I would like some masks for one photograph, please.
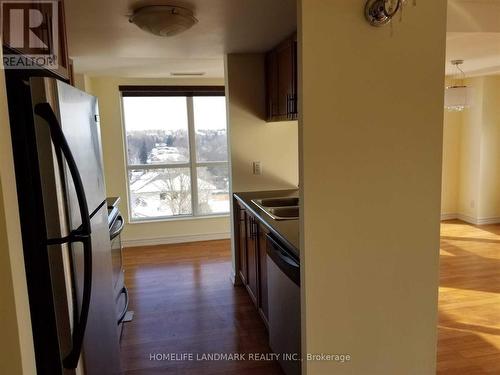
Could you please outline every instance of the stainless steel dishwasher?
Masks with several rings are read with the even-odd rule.
[[[273,352],[280,355],[280,364],[286,375],[301,375],[301,325],[300,296],[300,262],[270,235],[267,235],[267,263],[269,314],[269,330],[270,346]]]

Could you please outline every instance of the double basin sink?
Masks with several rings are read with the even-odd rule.
[[[275,198],[255,199],[251,201],[256,205],[274,220],[294,220],[299,218],[299,197],[285,197],[283,198]]]

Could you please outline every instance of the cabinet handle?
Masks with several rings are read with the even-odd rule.
[[[287,118],[289,117],[290,113],[290,97],[288,93],[286,96],[286,114]]]
[[[252,217],[249,217],[249,237],[252,239],[254,237],[253,232],[253,221]]]
[[[294,95],[288,94],[287,97],[287,118],[292,120],[297,112],[296,107],[296,96]]]
[[[257,223],[253,217],[251,217],[250,220],[250,236],[252,239],[256,239],[257,237]]]

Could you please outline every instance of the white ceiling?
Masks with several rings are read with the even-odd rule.
[[[266,51],[296,29],[296,0],[188,0],[179,2],[174,0],[65,0],[70,55],[74,60],[76,72],[94,75],[111,75],[137,77],[167,77],[173,72],[206,72],[206,77],[223,77],[223,57],[225,53]],[[468,75],[495,74],[500,73],[500,0],[448,0],[447,75],[456,72],[449,62],[453,59],[465,59],[464,69]],[[127,21],[129,16],[139,6],[165,4],[186,6],[194,10],[199,23],[184,33],[171,38],[163,38],[148,34]]]
[[[269,49],[296,29],[296,0],[189,0],[185,1],[111,0],[65,0],[67,21],[69,53],[74,62],[76,72],[94,75],[115,75],[135,77],[148,77],[169,76],[171,72],[206,72],[206,77],[224,77],[223,57],[225,53],[248,52],[262,52]],[[193,28],[177,36],[169,38],[158,37],[147,33],[127,21],[134,9],[146,5],[157,5],[159,4],[179,5],[191,8],[199,21]]]
[[[447,65],[446,70],[447,74],[453,74],[457,72],[449,62],[454,59],[461,59],[465,60],[463,67],[464,71],[470,76],[500,73],[500,0],[448,0],[447,51],[446,50]]]

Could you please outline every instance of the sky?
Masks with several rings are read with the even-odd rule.
[[[176,130],[183,129],[187,130],[187,106],[185,97],[123,97],[123,106],[125,126],[127,131],[150,130]],[[208,129],[213,130],[226,129],[226,118],[225,97],[193,97],[194,117],[196,130]]]

